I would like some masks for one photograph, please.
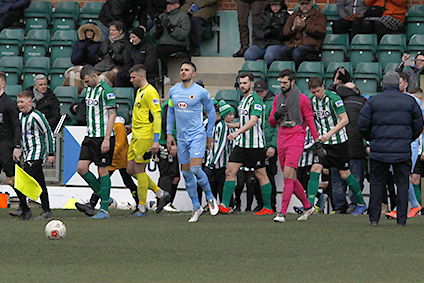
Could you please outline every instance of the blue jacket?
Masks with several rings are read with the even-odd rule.
[[[30,1],[28,0],[0,0],[0,16],[2,16],[9,12],[9,11],[16,10],[22,10],[30,5]]]
[[[395,163],[405,161],[411,159],[411,142],[418,138],[423,129],[423,116],[420,108],[414,98],[401,92],[393,86],[386,86],[382,93],[370,98],[361,110],[358,121],[358,128],[365,139],[370,141],[371,152],[369,153],[370,158],[383,162],[390,163]]]

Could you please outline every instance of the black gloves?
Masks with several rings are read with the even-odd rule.
[[[315,146],[314,150],[314,154],[320,158],[324,158],[326,156],[326,152],[324,148],[323,149],[323,144],[319,142],[316,142],[314,146]]]
[[[282,104],[284,105],[279,106],[274,113],[274,117],[276,121],[280,121],[281,120],[285,117],[286,117],[288,112],[288,108],[287,105]]]

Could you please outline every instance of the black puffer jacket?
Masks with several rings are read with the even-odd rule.
[[[125,53],[126,49],[129,44],[129,43],[128,39],[124,36],[123,38],[118,40],[111,43],[110,40],[103,42],[97,51],[98,60],[99,62],[105,59],[106,56],[110,56],[115,67],[119,69],[124,66],[125,62],[125,58],[126,54]]]
[[[121,21],[125,23],[126,30],[130,30],[132,28],[134,20],[137,18],[140,24],[140,25],[147,26],[147,9],[145,1],[135,0],[107,0],[103,6],[99,14],[99,18],[100,22],[107,26],[113,21]]]
[[[48,88],[44,96],[41,100],[37,101],[34,98],[34,103],[37,104],[35,108],[45,115],[46,119],[47,119],[52,131],[54,131],[60,119],[60,104],[58,99],[51,89],[49,88]],[[27,89],[27,90],[31,91],[32,94],[33,92],[34,87],[32,86]]]
[[[346,127],[348,137],[349,155],[349,159],[361,159],[366,157],[366,153],[362,136],[357,126],[357,123],[360,111],[365,104],[367,100],[358,93],[352,89],[344,86],[340,86],[335,90],[337,94],[341,97],[344,103],[347,114],[349,119],[349,123]]]
[[[281,10],[277,13],[273,13],[271,9],[269,4],[265,7],[264,11],[261,15],[259,20],[258,25],[253,27],[253,44],[262,48],[272,45],[281,45],[284,40],[282,33],[283,28],[286,21],[289,15],[287,11],[287,7],[283,0],[281,2]]]
[[[158,73],[157,55],[155,46],[149,42],[144,39],[140,44],[136,45],[129,44],[127,47],[125,59],[125,67],[124,67],[126,71],[130,69],[133,66],[137,64],[143,64],[147,69],[147,79],[150,81],[157,77]]]

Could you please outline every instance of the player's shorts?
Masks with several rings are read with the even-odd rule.
[[[110,148],[108,152],[104,154],[101,151],[101,145],[104,139],[103,137],[94,137],[96,138],[86,136],[83,141],[81,147],[80,155],[79,160],[89,160],[93,162],[96,166],[101,167],[106,167],[111,165],[113,157],[114,152],[115,140],[114,136],[110,137]]]
[[[278,155],[280,162],[282,168],[286,167],[298,168],[299,162],[300,159],[304,150],[304,146],[305,134],[295,134],[287,137],[278,141]]]
[[[130,142],[129,148],[128,151],[128,161],[133,160],[137,163],[142,163],[146,164],[150,162],[151,154],[150,155],[152,145],[153,143],[153,139],[142,139],[132,138]]]
[[[266,152],[264,148],[242,148],[238,146],[236,146],[233,150],[229,158],[229,162],[238,163],[242,164],[243,166],[248,168],[259,169],[265,167]]]
[[[180,164],[188,164],[190,163],[190,159],[195,158],[204,158],[206,149],[206,135],[204,134],[199,134],[195,136],[188,140],[183,141],[179,139],[177,143],[178,153],[178,159]]]
[[[320,158],[319,160],[315,159],[313,163],[317,163],[321,164],[324,168],[329,168],[334,167],[338,169],[339,170],[348,170],[349,168],[349,151],[347,142],[345,142],[340,144],[330,145],[324,144],[323,147],[324,148],[326,152],[326,156],[324,158]]]
[[[420,174],[418,175],[424,176],[424,161],[420,160],[420,156],[419,154],[417,160],[413,169],[413,173],[416,174]]]
[[[13,177],[15,174],[14,166],[15,164],[13,160],[13,155],[14,145],[9,143],[0,143],[0,172],[4,171],[6,176],[9,177]]]

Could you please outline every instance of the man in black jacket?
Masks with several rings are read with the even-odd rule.
[[[383,93],[373,97],[365,104],[360,113],[358,121],[358,127],[363,137],[370,142],[370,192],[369,215],[371,225],[377,226],[379,221],[381,210],[382,193],[385,188],[387,171],[388,172],[391,165],[393,168],[395,181],[397,188],[397,221],[398,225],[405,226],[407,217],[409,176],[411,171],[411,142],[418,138],[423,129],[423,119],[421,109],[412,97],[404,94],[399,91],[399,74],[394,71],[388,71],[383,79],[384,89]]]

